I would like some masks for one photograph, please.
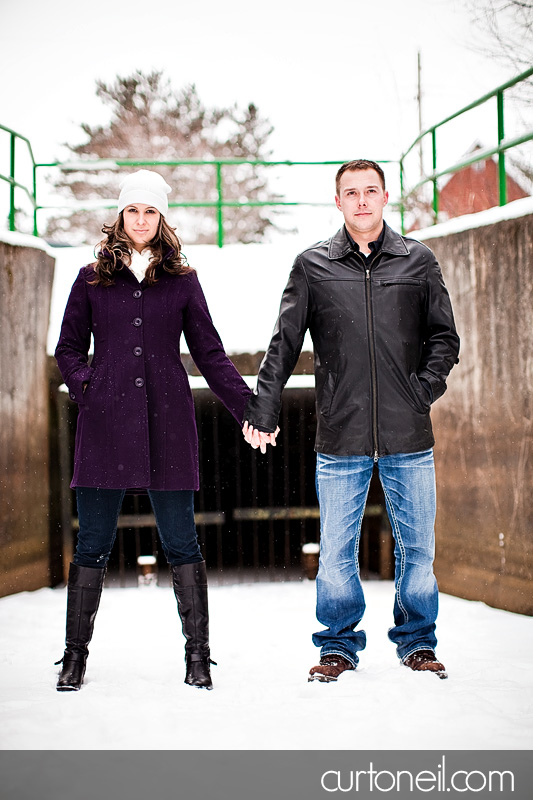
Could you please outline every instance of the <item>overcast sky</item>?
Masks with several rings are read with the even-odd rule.
[[[30,138],[37,161],[48,161],[62,155],[60,143],[81,141],[80,122],[93,124],[107,120],[106,110],[95,96],[95,79],[112,81],[117,74],[126,75],[135,70],[162,69],[176,88],[194,82],[204,103],[216,105],[255,103],[276,129],[271,139],[274,158],[298,160],[330,160],[355,158],[396,159],[417,134],[417,50],[422,53],[423,127],[435,122],[513,76],[504,68],[474,49],[482,40],[463,3],[456,0],[373,0],[365,3],[355,0],[269,0],[268,4],[237,0],[195,2],[134,0],[117,4],[107,0],[78,3],[67,0],[0,0],[0,61],[3,76],[0,122]],[[489,110],[454,135],[452,147],[442,138],[443,161],[460,156],[483,132],[487,141],[495,110]],[[0,139],[0,164],[4,166],[7,155],[6,135]]]

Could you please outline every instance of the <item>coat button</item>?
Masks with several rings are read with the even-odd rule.
[[[141,297],[142,295],[142,291],[138,289],[133,292],[133,297],[137,299]]]
[[[69,395],[72,400],[75,400],[76,396],[74,392],[70,392],[70,395]]]
[[[133,325],[137,327],[141,326],[142,324],[142,319],[138,317],[133,319]]]
[[[135,386],[139,388],[143,387],[145,382],[143,378],[139,377],[135,379]]]
[[[143,351],[141,347],[136,347],[134,348],[133,349],[133,354],[136,356],[141,356]]]

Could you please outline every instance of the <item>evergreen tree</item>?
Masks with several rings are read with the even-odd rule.
[[[90,170],[91,159],[150,159],[159,160],[236,158],[265,160],[271,155],[266,145],[273,128],[252,103],[246,108],[208,108],[203,105],[193,84],[176,92],[161,71],[147,74],[137,71],[126,77],[117,76],[113,83],[97,82],[97,96],[111,112],[109,123],[99,126],[81,125],[87,141],[79,145],[67,145],[75,161],[87,161],[87,168],[71,170],[63,168],[53,186],[61,193],[81,204],[98,205],[98,201],[115,199],[118,195],[121,176],[140,167]],[[200,166],[153,166],[173,188],[169,202],[200,201],[214,202],[217,198],[216,166],[207,164]],[[50,218],[45,235],[51,240],[66,240],[73,243],[96,242],[101,238],[101,225],[113,219],[113,209],[92,208]],[[264,168],[245,164],[222,167],[223,199],[237,201],[248,200],[263,201],[281,199],[269,191]],[[256,242],[261,240],[268,228],[274,225],[272,207],[224,207],[224,242]],[[217,221],[215,208],[169,209],[169,220],[185,243],[214,243],[217,239]]]

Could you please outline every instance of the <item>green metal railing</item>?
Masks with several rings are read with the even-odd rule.
[[[169,208],[212,208],[216,210],[217,230],[217,245],[222,248],[224,241],[224,208],[253,207],[294,207],[298,206],[327,207],[331,205],[330,201],[324,202],[273,200],[229,200],[224,198],[223,167],[245,165],[269,167],[284,166],[339,166],[346,160],[322,161],[278,161],[251,159],[214,159],[210,160],[192,159],[161,160],[147,159],[90,159],[80,161],[36,163],[28,140],[11,129],[0,127],[11,135],[11,167],[10,178],[0,174],[0,178],[7,181],[11,184],[10,195],[9,230],[16,230],[15,209],[15,187],[23,189],[31,201],[33,209],[33,234],[38,235],[37,213],[41,210],[65,208],[72,210],[72,204],[58,205],[40,205],[37,201],[37,168],[59,168],[64,171],[88,171],[108,169],[119,169],[123,167],[149,167],[212,166],[215,171],[216,200],[198,200],[169,201]],[[32,160],[33,174],[33,191],[15,181],[14,141],[17,137],[27,142]],[[96,201],[92,203],[76,205],[76,209],[99,208],[116,208],[116,199]],[[379,163],[398,163],[384,160]]]
[[[400,209],[402,233],[404,229],[405,204],[407,199],[421,187],[429,183],[433,184],[433,223],[438,222],[439,206],[438,179],[498,154],[499,194],[499,204],[505,206],[507,199],[505,152],[533,139],[533,130],[506,141],[504,133],[504,92],[533,75],[533,67],[422,132],[402,155],[399,161],[381,159],[380,164],[399,164],[400,200],[392,205]],[[216,199],[209,201],[186,200],[168,203],[172,207],[195,208],[212,208],[216,210],[217,230],[217,244],[222,248],[224,241],[224,208],[261,207],[331,206],[330,202],[290,201],[276,199],[272,200],[229,200],[224,197],[223,168],[247,164],[253,166],[271,167],[276,166],[339,166],[343,161],[276,161],[237,159],[189,160],[150,160],[126,159],[86,160],[75,162],[36,163],[29,140],[20,134],[0,124],[0,131],[6,132],[10,138],[10,166],[9,177],[0,173],[0,179],[9,183],[9,231],[17,230],[15,195],[15,190],[20,189],[26,194],[33,208],[33,234],[38,237],[38,224],[37,217],[40,210],[64,207],[72,210],[72,205],[58,206],[42,206],[37,203],[37,170],[41,168],[59,168],[63,170],[81,170],[118,169],[122,167],[163,166],[212,166],[215,171]],[[445,169],[437,169],[437,130],[471,110],[496,97],[498,146],[477,151]],[[431,136],[432,162],[432,171],[420,179],[409,191],[405,191],[405,159],[425,136]],[[16,179],[16,139],[24,143],[28,150],[32,168],[32,184],[30,188]],[[116,204],[115,200],[103,201],[81,205],[76,208],[113,208]]]
[[[33,217],[34,222],[33,227],[33,235],[38,236],[37,224],[36,179],[36,167],[38,166],[35,161],[30,141],[26,137],[7,127],[0,125],[0,130],[6,132],[9,136],[10,163],[9,176],[0,173],[0,179],[9,184],[9,204],[8,225],[9,231],[16,231],[16,218],[15,189],[20,189],[26,194],[33,207],[34,212]],[[17,139],[26,145],[31,160],[33,180],[31,190],[26,186],[16,180],[16,143]]]
[[[35,166],[50,168],[57,167],[63,170],[75,170],[112,169],[126,167],[149,167],[212,166],[215,171],[215,179],[217,196],[216,200],[198,200],[169,201],[169,208],[212,208],[216,210],[217,230],[217,245],[222,248],[224,241],[224,208],[257,207],[331,206],[331,202],[290,201],[280,200],[228,200],[224,198],[223,167],[245,165],[269,167],[282,166],[339,166],[345,161],[272,161],[252,159],[215,159],[211,160],[191,159],[161,160],[145,159],[106,159],[104,160],[89,160],[74,162],[54,162],[38,164]],[[95,202],[94,207],[103,208],[116,208],[116,200],[103,200]],[[48,208],[58,208],[58,206],[44,206],[36,205],[36,210]]]
[[[506,151],[533,139],[533,129],[510,140],[505,140],[504,107],[504,92],[515,85],[528,79],[533,73],[532,67],[446,118],[422,132],[413,142],[400,158],[400,184],[401,188],[400,209],[402,224],[402,233],[404,229],[405,200],[422,186],[429,183],[433,183],[433,199],[432,203],[434,219],[434,224],[438,222],[439,208],[439,202],[438,179],[446,175],[452,174],[466,167],[498,154],[499,206],[507,204],[507,187],[505,157]],[[496,97],[497,119],[497,133],[498,145],[494,147],[478,150],[445,169],[438,169],[437,162],[437,130],[453,120],[491,100]],[[405,177],[404,163],[407,156],[427,135],[431,135],[432,167],[431,173],[424,175],[407,193],[404,189]]]

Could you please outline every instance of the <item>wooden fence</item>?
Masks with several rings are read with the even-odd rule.
[[[54,260],[46,251],[29,246],[12,245],[0,241],[0,596],[23,590],[38,588],[49,584],[49,534],[48,527],[49,481],[48,377],[46,367],[46,343],[54,265]]]

